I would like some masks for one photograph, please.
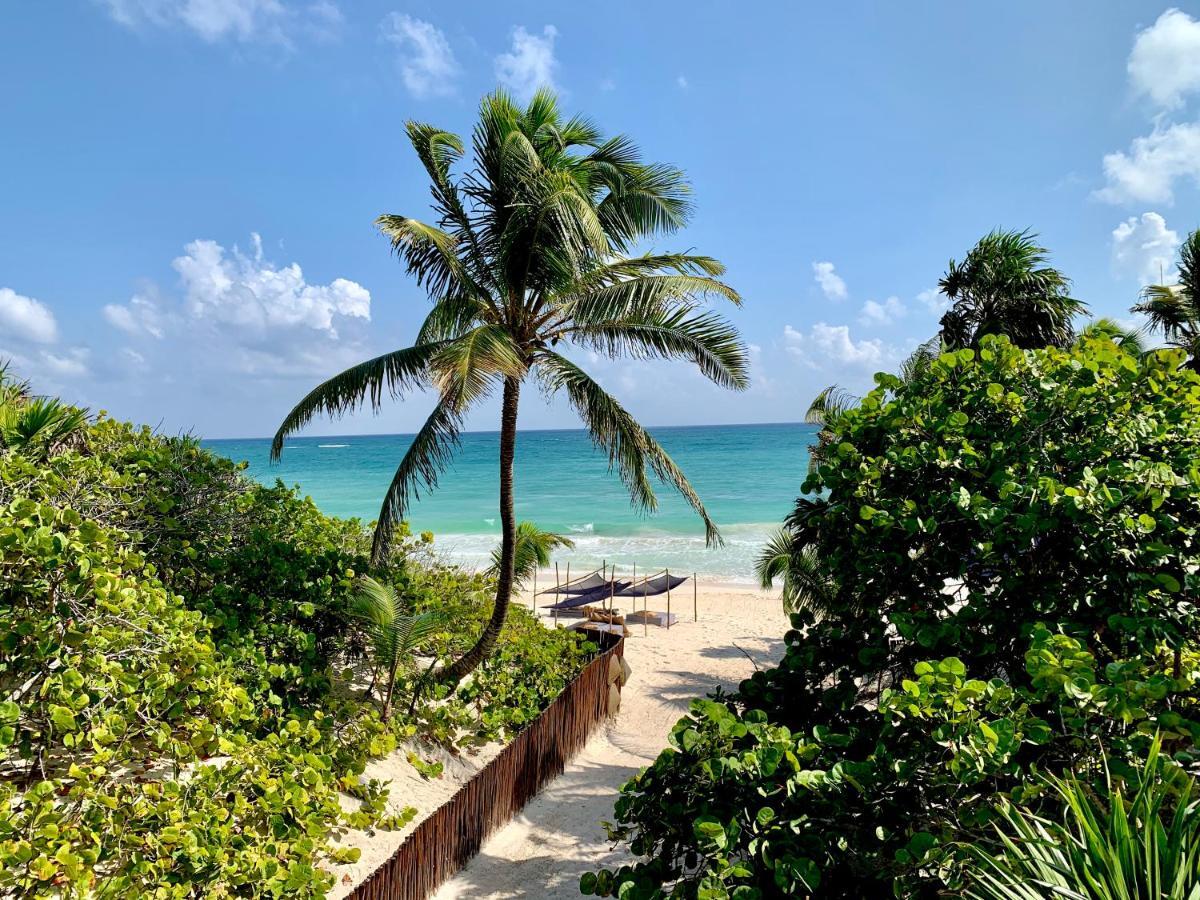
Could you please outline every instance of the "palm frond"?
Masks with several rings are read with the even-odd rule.
[[[636,358],[683,358],[694,362],[705,377],[722,387],[743,390],[749,385],[747,349],[736,329],[718,314],[689,315],[685,310],[672,313],[633,316],[595,324],[564,329],[563,334],[579,344],[611,356],[626,355]]]
[[[521,584],[530,578],[537,568],[549,565],[552,552],[557,548],[573,549],[575,545],[571,539],[563,535],[541,530],[534,522],[522,521],[517,524],[514,551],[514,583]],[[489,574],[496,576],[500,573],[502,547],[493,548],[491,556],[492,563],[488,570]]]
[[[391,537],[397,524],[403,520],[412,500],[419,498],[421,490],[430,491],[435,490],[439,478],[459,445],[459,439],[465,410],[458,405],[457,398],[441,398],[414,438],[397,469],[383,499],[373,539],[372,560],[377,566],[386,563],[390,550]]]
[[[374,412],[379,410],[385,388],[394,399],[411,390],[424,386],[428,383],[428,364],[436,353],[444,347],[443,343],[422,344],[385,354],[352,367],[317,386],[287,414],[273,438],[270,455],[273,462],[279,459],[287,436],[304,427],[318,414],[338,417],[356,409],[365,402],[369,402]]]
[[[755,573],[763,590],[773,590],[776,580],[781,581],[781,599],[787,613],[810,611],[820,614],[831,609],[836,599],[835,587],[827,567],[823,564],[816,548],[800,539],[790,530],[783,528],[775,532],[755,560]]]
[[[859,403],[859,398],[835,384],[824,389],[814,398],[805,414],[804,423],[820,426],[824,428],[831,426],[837,419]]]
[[[499,379],[506,376],[521,379],[527,371],[527,364],[513,341],[510,331],[502,325],[480,325],[455,340],[446,342],[429,361],[430,372],[435,383],[444,396],[453,396],[456,405],[465,406],[484,396]]]
[[[636,507],[646,511],[657,509],[657,500],[646,466],[661,480],[674,486],[702,519],[706,533],[706,541],[710,546],[724,544],[719,531],[690,483],[666,452],[624,408],[579,367],[565,357],[548,350],[539,351],[536,361],[540,377],[549,394],[564,389],[572,406],[578,412],[596,445],[607,453],[610,466],[615,468],[625,484]]]

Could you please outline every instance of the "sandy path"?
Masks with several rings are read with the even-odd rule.
[[[667,631],[650,627],[647,638],[639,625],[626,643],[626,657],[634,673],[624,690],[620,715],[595,735],[576,760],[507,826],[495,834],[471,863],[435,895],[437,900],[460,898],[578,898],[579,875],[599,867],[614,868],[627,861],[624,852],[612,850],[599,823],[612,817],[612,806],[620,785],[654,760],[691,699],[703,695],[719,684],[732,688],[756,666],[767,667],[781,658],[787,622],[778,599],[746,588],[700,585],[699,622],[692,622],[692,592],[686,589],[671,607],[683,620]]]

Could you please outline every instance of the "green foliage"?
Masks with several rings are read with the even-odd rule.
[[[385,723],[372,704],[354,699],[372,629],[358,627],[352,613],[359,576],[369,565],[370,538],[360,522],[332,520],[284,486],[262,487],[242,477],[239,466],[204,452],[193,439],[164,437],[101,417],[81,425],[76,438],[14,443],[0,447],[0,894],[27,897],[319,897],[335,882],[332,867],[357,855],[353,848],[332,849],[330,835],[346,828],[393,828],[416,813],[386,814],[387,786],[362,777],[366,762],[417,736],[456,746],[506,738],[539,713],[583,663],[590,648],[573,634],[551,632],[519,613],[502,634],[495,668],[485,666],[462,692],[443,689],[426,703]],[[488,580],[431,562],[428,535],[412,538],[399,529],[399,554],[375,578],[419,617],[444,616],[456,626],[428,636],[423,649],[445,660],[473,641],[490,615]],[[0,400],[24,414],[29,392],[0,376]],[[339,795],[357,797],[358,808],[344,812]]]
[[[949,350],[980,346],[983,336],[1004,334],[1017,346],[1030,349],[1050,346],[1066,347],[1074,340],[1073,319],[1087,309],[1084,303],[1070,296],[1070,281],[1059,271],[1048,264],[1048,251],[1037,243],[1037,236],[1028,232],[996,230],[982,237],[961,262],[951,261],[938,286],[951,304],[941,321],[941,341]]]
[[[1051,807],[1041,774],[1074,771],[1085,782],[1133,775],[1158,732],[1166,752],[1182,763],[1195,763],[1200,731],[1200,673],[1196,653],[1200,499],[1200,377],[1180,368],[1182,353],[1161,351],[1138,360],[1107,339],[1088,339],[1067,349],[1019,350],[1007,338],[983,337],[979,348],[942,354],[909,382],[880,374],[877,389],[833,421],[828,453],[807,480],[781,547],[813,551],[829,584],[819,617],[810,608],[793,615],[785,654],[777,668],[754,673],[735,693],[697,702],[673,732],[670,748],[622,790],[611,832],[640,858],[635,864],[586,879],[590,892],[631,897],[935,896],[962,889],[975,861],[962,848],[990,837],[998,801],[1021,804],[1038,816]]]
[[[362,624],[369,642],[374,668],[372,684],[377,683],[382,674],[384,681],[382,685],[383,697],[382,716],[385,721],[390,718],[396,678],[401,667],[412,670],[415,651],[442,627],[442,614],[434,609],[416,614],[408,610],[406,602],[392,585],[382,583],[369,576],[362,576],[359,582],[359,591],[349,613]]]
[[[1170,344],[1188,354],[1188,364],[1193,370],[1200,371],[1200,229],[1190,233],[1180,249],[1177,283],[1151,285],[1144,289],[1141,301],[1130,310],[1148,316],[1151,329],[1162,334]]]
[[[560,548],[573,549],[575,545],[571,539],[563,535],[541,530],[534,522],[522,521],[517,524],[514,551],[514,584],[520,585],[529,579],[539,567],[544,567],[549,565],[553,551]],[[497,546],[492,553],[492,563],[488,570],[491,575],[498,576],[501,564],[502,548]]]
[[[979,863],[965,895],[973,900],[1038,900],[1048,894],[1068,900],[1107,900],[1111,898],[1159,898],[1163,900],[1193,900],[1200,892],[1200,803],[1195,798],[1195,782],[1161,756],[1158,741],[1151,746],[1145,762],[1126,783],[1108,777],[1102,796],[1074,776],[1046,779],[1060,806],[1060,821],[1042,818],[1011,804],[1005,804],[997,828],[1002,848],[995,855],[980,847],[972,850]]]

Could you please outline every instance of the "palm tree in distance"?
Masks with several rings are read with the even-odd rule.
[[[1006,334],[1018,348],[1033,349],[1049,346],[1068,347],[1074,339],[1073,318],[1086,310],[1086,305],[1070,296],[1070,281],[1058,270],[1048,265],[1048,252],[1029,231],[996,231],[984,236],[968,253],[961,263],[951,260],[939,284],[940,291],[952,304],[941,320],[941,338],[948,349],[975,348],[985,334]]]
[[[1133,307],[1132,311],[1147,314],[1151,328],[1162,333],[1171,345],[1185,350],[1189,356],[1187,367],[1200,373],[1200,229],[1189,234],[1180,249],[1177,283],[1172,285],[1152,285],[1144,289],[1141,302]]]
[[[313,389],[283,421],[273,441],[272,456],[278,459],[285,438],[319,414],[338,416],[369,402],[377,411],[386,391],[394,398],[424,387],[437,393],[434,408],[400,462],[383,501],[372,545],[376,564],[386,561],[393,531],[419,490],[432,490],[456,448],[467,411],[498,390],[501,394],[499,477],[501,548],[493,614],[474,646],[444,671],[445,680],[457,682],[488,656],[503,627],[512,594],[517,533],[514,511],[513,465],[521,388],[531,376],[548,396],[562,391],[624,482],[636,507],[651,511],[657,506],[651,475],[674,486],[701,517],[709,545],[720,542],[718,530],[683,473],[644,428],[563,350],[569,345],[611,357],[687,359],[719,386],[742,390],[747,384],[747,352],[736,330],[722,317],[703,308],[710,296],[740,303],[739,295],[719,279],[725,268],[711,257],[688,253],[634,252],[645,240],[680,229],[690,215],[689,185],[677,168],[645,162],[627,136],[606,137],[586,118],[563,118],[553,93],[541,89],[523,109],[502,91],[483,98],[473,137],[473,161],[461,172],[465,144],[458,136],[425,124],[408,122],[407,134],[430,179],[435,221],[431,224],[401,215],[381,215],[376,222],[407,269],[429,294],[433,304],[412,345],[357,365]]]
[[[534,522],[522,521],[517,524],[514,554],[514,586],[520,587],[533,576],[537,568],[549,565],[553,551],[560,548],[567,549],[575,549],[574,541],[564,535],[540,529]],[[492,562],[487,571],[489,575],[498,576],[502,562],[503,548],[499,545],[491,553]]]
[[[1079,333],[1079,341],[1091,338],[1105,339],[1109,340],[1131,356],[1140,357],[1145,354],[1146,348],[1141,330],[1127,328],[1115,319],[1108,317],[1100,317],[1088,323]]]

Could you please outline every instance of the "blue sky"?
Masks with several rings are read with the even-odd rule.
[[[1142,284],[1170,268],[1178,242],[1200,219],[1200,9],[1139,2],[840,4],[608,3],[603,6],[522,2],[454,4],[288,0],[83,0],[77,3],[7,4],[0,14],[0,170],[0,352],[42,389],[127,418],[212,437],[265,435],[309,387],[348,364],[410,341],[427,304],[371,225],[378,213],[426,214],[426,183],[402,132],[411,117],[467,134],[480,96],[502,82],[520,94],[550,82],[570,108],[637,139],[648,157],[685,168],[694,185],[698,213],[687,231],[659,243],[662,249],[696,249],[724,260],[746,306],[732,314],[753,349],[754,385],[746,394],[721,393],[680,364],[588,362],[606,384],[649,424],[796,420],[815,391],[833,381],[858,390],[936,330],[940,299],[932,291],[946,264],[992,227],[1034,228],[1096,314],[1124,316]],[[381,414],[317,425],[315,432],[409,431],[422,422],[429,403],[417,396]],[[574,424],[569,412],[530,395],[521,420],[527,428]],[[494,429],[495,410],[485,407],[469,425]]]

